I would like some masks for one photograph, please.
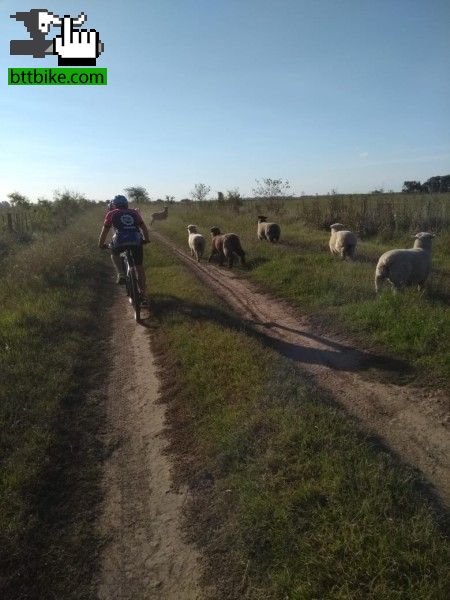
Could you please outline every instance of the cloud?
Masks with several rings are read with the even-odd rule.
[[[367,158],[369,154],[368,152],[363,152],[358,155],[362,158]]]

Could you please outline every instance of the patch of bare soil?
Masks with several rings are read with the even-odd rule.
[[[351,414],[407,462],[417,467],[434,487],[444,503],[450,504],[450,428],[449,399],[444,392],[388,383],[363,376],[364,371],[375,368],[380,372],[390,371],[389,380],[399,367],[395,362],[352,347],[346,340],[316,334],[307,318],[298,314],[288,304],[257,291],[248,281],[238,277],[231,270],[213,265],[195,262],[166,237],[153,231],[152,237],[172,250],[180,260],[184,263],[243,319],[264,336],[269,344],[283,354],[296,362],[318,388],[324,389]]]
[[[166,447],[164,406],[158,402],[159,381],[152,354],[147,330],[133,321],[130,306],[123,295],[119,293],[114,308],[112,337],[110,350],[111,362],[107,367],[110,373],[106,391],[107,429],[104,442],[110,453],[105,462],[103,508],[99,526],[106,539],[101,555],[101,571],[98,584],[98,599],[103,600],[193,600],[201,597],[198,581],[199,563],[196,551],[184,541],[181,527],[183,506],[186,499],[187,490],[173,490],[170,461],[165,452]]]

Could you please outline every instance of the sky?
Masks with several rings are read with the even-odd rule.
[[[242,195],[251,195],[256,179],[270,178],[288,180],[294,193],[362,193],[381,188],[400,191],[404,180],[419,180],[450,173],[450,0],[203,0],[40,0],[0,1],[1,34],[0,57],[1,88],[0,103],[0,201],[16,190],[35,201],[40,197],[52,198],[54,190],[70,189],[97,200],[111,198],[128,186],[145,185],[153,199],[174,195],[177,199],[188,197],[196,182],[211,186],[211,196],[237,187]],[[29,38],[25,27],[8,15],[41,7],[60,15],[87,12],[86,28],[96,28],[106,48],[96,65],[108,69],[108,86],[7,86],[7,67],[57,67],[56,56],[39,59],[9,55],[9,40]],[[51,29],[48,40],[61,30]]]

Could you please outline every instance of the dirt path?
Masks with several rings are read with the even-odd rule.
[[[192,600],[200,598],[198,583],[198,558],[194,549],[185,544],[180,529],[182,507],[186,497],[185,489],[175,493],[171,489],[170,461],[163,451],[166,445],[164,430],[164,407],[158,403],[158,379],[150,348],[148,330],[133,323],[130,306],[123,295],[118,293],[114,310],[111,349],[111,364],[106,366],[111,371],[106,391],[107,405],[107,421],[106,444],[110,454],[105,463],[104,490],[105,495],[100,527],[107,540],[101,556],[101,571],[98,596],[100,600]]]
[[[331,392],[334,398],[361,421],[404,460],[417,467],[434,486],[444,502],[450,505],[450,431],[449,398],[443,393],[376,381],[369,381],[361,375],[364,370],[374,367],[378,369],[393,369],[388,361],[351,347],[344,340],[316,335],[307,319],[297,314],[287,304],[259,292],[247,281],[238,277],[228,269],[193,261],[187,253],[180,251],[167,237],[152,231],[152,237],[167,246],[226,302],[242,318],[267,337],[268,342],[280,352],[298,363],[302,370],[309,374],[317,386]]]

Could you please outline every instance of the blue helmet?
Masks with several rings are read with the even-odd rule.
[[[128,201],[126,197],[122,195],[116,195],[112,201],[112,204],[114,208],[128,208]]]

